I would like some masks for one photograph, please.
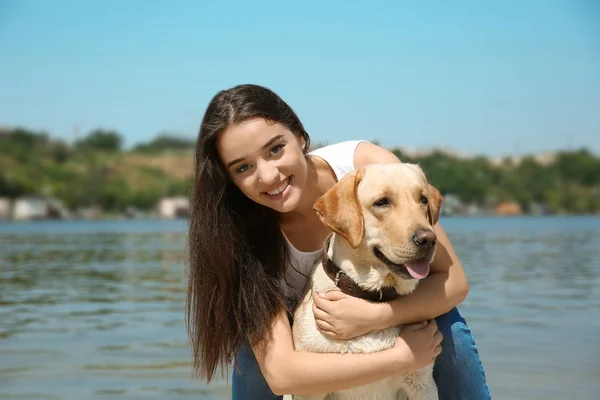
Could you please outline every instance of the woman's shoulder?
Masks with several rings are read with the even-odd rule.
[[[379,145],[365,141],[361,141],[357,146],[354,155],[354,164],[356,169],[372,164],[379,164],[400,162],[399,158],[394,153]]]
[[[395,154],[381,146],[370,142],[366,140],[350,140],[328,145],[313,150],[310,154],[317,156],[325,160],[334,171],[338,180],[347,173],[351,171],[371,164],[401,162]]]
[[[346,174],[355,169],[355,157],[357,148],[367,141],[357,140],[350,140],[324,146],[315,150],[311,151],[311,155],[316,156],[324,160],[334,172],[337,180],[339,180]]]
[[[364,143],[369,143],[365,140],[349,140],[347,141],[343,141],[331,144],[327,144],[317,148],[311,151],[310,153],[315,155],[326,154],[340,154],[340,152],[346,153],[349,152],[353,155],[359,144]]]

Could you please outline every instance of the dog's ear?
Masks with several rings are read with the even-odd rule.
[[[428,210],[430,221],[433,227],[438,221],[441,207],[443,201],[443,197],[437,188],[430,184],[427,184],[427,196],[429,201],[428,206]]]
[[[316,200],[313,207],[322,222],[333,231],[344,237],[350,244],[354,248],[358,247],[362,240],[364,231],[364,223],[362,209],[358,199],[357,188],[364,175],[365,171],[361,168],[345,175],[341,180],[323,195]]]
[[[421,178],[425,186],[425,190],[426,196],[428,200],[428,217],[433,227],[438,221],[439,217],[440,209],[443,201],[443,197],[437,188],[430,184],[429,184],[424,172],[419,165],[415,164],[411,164],[405,163],[405,165],[409,167],[418,174]]]

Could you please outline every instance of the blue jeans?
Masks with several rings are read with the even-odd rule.
[[[449,312],[436,318],[438,329],[443,333],[442,352],[436,359],[434,366],[434,378],[438,387],[439,396],[441,400],[480,400],[491,399],[490,393],[487,386],[485,374],[475,343],[469,328],[456,307],[455,308]],[[269,400],[281,399],[283,397],[274,395],[263,377],[252,350],[248,344],[242,348],[237,357],[240,373],[234,369],[232,380],[232,400],[262,399]]]

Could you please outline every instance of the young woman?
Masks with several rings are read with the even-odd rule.
[[[404,372],[416,370],[435,359],[434,375],[442,399],[484,399],[490,397],[480,359],[469,329],[455,307],[466,297],[468,286],[462,267],[442,227],[435,225],[439,248],[429,274],[413,293],[387,303],[372,303],[337,293],[323,294],[316,299],[315,322],[323,333],[332,337],[349,338],[377,329],[400,325],[406,325],[392,349],[372,354],[323,354],[294,351],[291,333],[291,317],[300,292],[329,232],[312,210],[313,203],[346,173],[368,164],[400,161],[390,152],[365,141],[344,142],[309,153],[310,138],[294,111],[278,96],[267,88],[255,85],[241,85],[217,93],[208,106],[199,131],[189,224],[187,322],[193,349],[194,370],[210,381],[219,368],[226,369],[235,361],[233,376],[233,399],[275,399],[285,393],[309,395],[334,391],[365,384]]]

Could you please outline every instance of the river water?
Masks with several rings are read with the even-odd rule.
[[[226,399],[231,395],[227,380],[220,380],[208,386],[191,378],[190,355],[184,324],[184,271],[185,221],[66,221],[44,222],[0,223],[0,399]],[[472,329],[485,367],[489,385],[494,399],[600,399],[600,217],[522,217],[517,218],[448,218],[441,220],[463,264],[470,282],[470,294],[460,308]]]

